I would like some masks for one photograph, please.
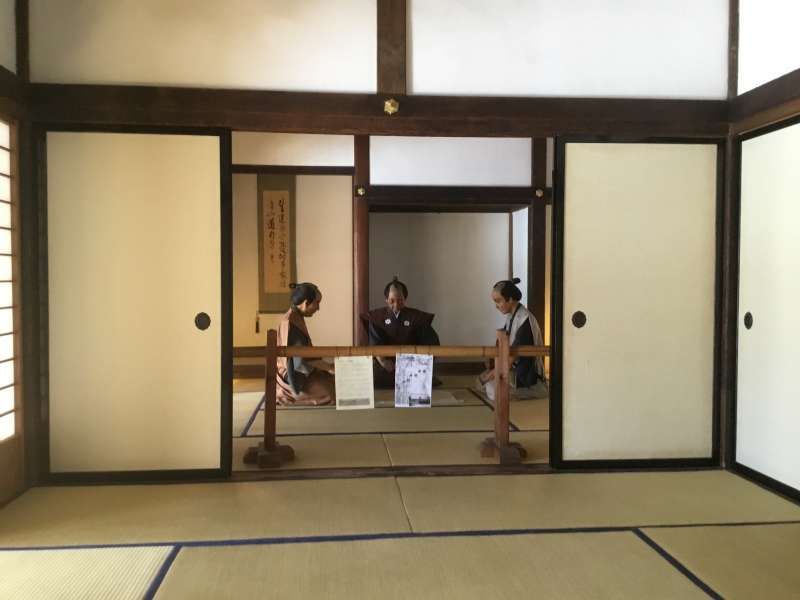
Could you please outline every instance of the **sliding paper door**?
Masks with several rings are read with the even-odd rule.
[[[49,132],[47,136],[47,213],[50,469],[52,473],[222,469],[222,419],[226,404],[222,346],[231,324],[222,307],[222,225],[224,218],[220,163],[221,139],[218,135],[157,135],[153,134]]]
[[[716,144],[562,142],[558,148],[563,189],[556,200],[556,266],[561,268],[562,303],[558,314],[554,390],[556,424],[555,456],[567,461],[646,461],[664,459],[711,459],[713,433],[717,179],[717,148]]]

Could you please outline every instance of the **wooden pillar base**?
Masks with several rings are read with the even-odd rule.
[[[521,464],[523,460],[527,457],[527,452],[521,444],[514,442],[510,442],[504,446],[499,446],[495,438],[491,437],[485,439],[480,445],[480,452],[482,457],[487,458],[499,457],[499,463],[502,465],[512,465]]]
[[[260,469],[273,468],[278,468],[283,464],[293,460],[295,455],[292,447],[287,445],[283,445],[276,443],[270,448],[266,448],[263,441],[256,446],[249,447],[242,461],[246,464],[257,465]]]

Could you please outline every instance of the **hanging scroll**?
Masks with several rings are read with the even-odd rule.
[[[264,313],[285,312],[289,306],[290,283],[296,281],[295,204],[295,175],[258,175],[259,271],[259,312]]]

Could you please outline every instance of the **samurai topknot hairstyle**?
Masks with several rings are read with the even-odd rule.
[[[308,282],[302,283],[290,283],[289,286],[291,290],[291,302],[293,306],[297,306],[306,301],[311,302],[315,299],[317,295],[321,293],[316,285]]]
[[[518,301],[520,301],[522,297],[522,292],[516,284],[520,283],[520,278],[514,278],[510,280],[501,280],[494,284],[493,290],[497,292],[506,300],[512,299]]]
[[[402,293],[404,300],[408,295],[408,291],[407,287],[403,282],[399,281],[398,277],[399,276],[395,275],[391,282],[387,283],[384,289],[384,297],[388,298],[392,287]]]

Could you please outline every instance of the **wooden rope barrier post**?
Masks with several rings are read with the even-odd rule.
[[[281,445],[276,441],[277,369],[278,348],[277,343],[277,332],[274,328],[267,331],[265,361],[264,438],[257,446],[249,447],[244,457],[245,464],[254,464],[261,468],[276,468],[294,459],[294,451],[289,445]]]
[[[510,415],[510,390],[509,375],[511,366],[510,357],[510,346],[508,334],[503,330],[498,330],[497,335],[498,345],[498,352],[494,370],[495,376],[494,437],[485,439],[481,445],[481,457],[498,457],[501,465],[520,464],[527,455],[526,451],[519,443],[511,442],[509,437]]]

